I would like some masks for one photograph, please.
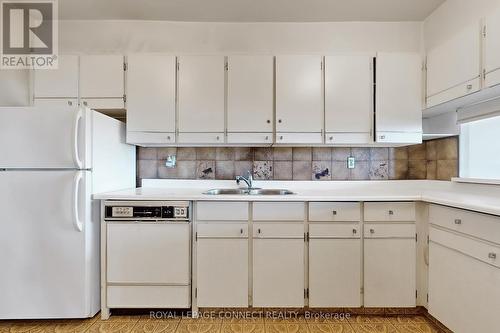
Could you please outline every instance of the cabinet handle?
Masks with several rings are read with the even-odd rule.
[[[373,234],[375,233],[375,230],[374,229],[370,229],[370,233]]]
[[[333,141],[333,136],[330,136],[329,139],[331,141]]]
[[[473,84],[468,84],[467,86],[467,90],[471,90],[473,86],[471,85]]]
[[[269,136],[266,136],[265,139],[266,141],[269,140]]]
[[[279,139],[282,140],[283,140],[283,136],[280,136]]]
[[[354,234],[358,233],[357,232],[357,229],[353,229],[352,232]]]
[[[243,235],[244,230],[242,229],[240,229],[240,234]]]
[[[221,138],[218,136],[217,135],[216,140],[219,140]]]
[[[71,106],[73,105],[73,102],[72,101],[68,101],[68,105]]]
[[[280,119],[279,118],[278,123],[282,123],[282,120]]]
[[[170,141],[171,140],[171,136],[167,136],[167,140]]]
[[[496,259],[497,258],[497,254],[492,252],[488,254],[488,258],[492,259]]]
[[[88,105],[87,101],[83,101],[83,105],[86,106]]]
[[[383,140],[387,137],[384,135],[382,135],[378,137],[382,140]]]
[[[460,219],[455,219],[454,222],[456,225],[461,225],[462,224],[462,220]]]
[[[337,211],[335,210],[333,210],[332,213],[333,215],[337,215]]]
[[[394,215],[394,214],[393,210],[389,210],[388,214],[389,212],[389,215]]]
[[[267,120],[267,123],[270,124],[272,122],[269,120]]]
[[[260,228],[257,230],[258,234],[261,234],[261,229]]]

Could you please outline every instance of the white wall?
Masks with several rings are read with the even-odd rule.
[[[447,0],[430,15],[424,22],[424,29],[425,49],[430,50],[440,43],[449,38],[466,26],[477,23],[479,28],[479,21],[483,18],[490,12],[496,8],[500,7],[500,0]]]
[[[115,53],[160,52],[180,54],[193,53],[203,54],[214,53],[267,53],[271,54],[288,53],[317,53],[395,51],[420,51],[422,22],[348,22],[318,23],[206,23],[151,21],[60,21],[59,30],[60,53]]]

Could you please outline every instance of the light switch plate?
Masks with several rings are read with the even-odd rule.
[[[350,169],[354,169],[355,167],[355,158],[353,157],[348,157],[347,160],[347,168]]]

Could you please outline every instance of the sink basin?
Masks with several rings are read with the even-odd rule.
[[[252,189],[212,189],[205,192],[202,194],[211,195],[290,195],[295,193],[285,189],[266,189],[254,188]]]
[[[288,190],[284,189],[251,189],[248,194],[251,195],[289,195],[294,194],[294,193]]]

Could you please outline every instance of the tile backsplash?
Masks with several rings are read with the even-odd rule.
[[[244,175],[250,170],[257,180],[374,180],[397,179],[432,179],[447,180],[458,175],[458,137],[454,137],[423,142],[422,144],[395,148],[375,148],[285,147],[264,148],[236,147],[208,147],[150,148],[138,147],[137,162],[137,182],[139,186],[142,178],[154,179],[158,178],[173,179],[234,179],[236,175]],[[176,155],[177,165],[172,169],[165,166],[168,155]],[[347,157],[355,158],[355,169],[347,169]]]

